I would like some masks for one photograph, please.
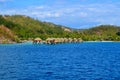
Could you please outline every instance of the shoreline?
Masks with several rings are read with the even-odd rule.
[[[102,42],[100,43],[109,42],[120,42],[120,41],[83,41],[81,42],[71,42],[74,43],[85,43],[86,42],[93,43]],[[4,43],[0,43],[0,45],[6,45],[19,44],[28,44],[26,43],[31,44],[35,44],[31,41],[24,41],[26,42],[16,43],[8,43],[2,44]],[[41,44],[42,45],[44,43],[38,43],[36,44]],[[58,43],[61,44],[65,44],[63,43]],[[70,42],[67,42],[65,43],[69,43]],[[72,43],[70,43],[70,44],[71,44]]]
[[[85,42],[120,42],[120,41],[82,41]]]

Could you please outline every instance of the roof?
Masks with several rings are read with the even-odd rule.
[[[36,38],[33,40],[43,40],[40,38]]]

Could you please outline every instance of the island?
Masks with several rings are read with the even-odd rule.
[[[29,41],[33,41],[35,44],[37,39],[41,39],[37,41],[37,42],[41,42],[42,41],[46,43],[52,43],[52,42],[56,43],[73,42],[91,41],[120,41],[120,28],[119,26],[111,25],[101,25],[97,26],[87,29],[75,29],[68,27],[52,23],[48,22],[44,22],[36,19],[34,19],[28,16],[22,15],[0,15],[0,43],[19,43]]]

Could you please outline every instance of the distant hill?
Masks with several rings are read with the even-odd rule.
[[[45,39],[49,37],[65,37],[69,35],[69,33],[73,32],[70,30],[72,29],[59,25],[58,25],[51,23],[47,22],[43,22],[38,20],[33,19],[27,16],[17,15],[12,16],[6,15],[5,16],[1,16],[0,20],[1,18],[1,20],[0,24],[4,25],[13,31],[16,35],[22,39],[26,39],[30,38],[41,37],[43,39]]]
[[[102,25],[98,26],[88,29],[73,29],[65,26],[59,25],[54,24],[49,22],[44,22],[31,18],[27,16],[21,15],[15,15],[11,16],[7,15],[0,15],[0,42],[4,41],[2,42],[4,42],[8,40],[10,42],[19,42],[20,40],[24,40],[33,39],[37,37],[39,37],[43,39],[44,41],[46,38],[53,37],[57,38],[63,37],[70,38],[68,37],[73,38],[81,38],[85,41],[97,41],[95,40],[99,41],[103,40],[107,41],[111,40],[109,41],[120,41],[120,28],[119,26],[109,25]]]
[[[99,25],[101,26],[97,26],[89,29],[84,30],[83,33],[86,37],[85,36],[86,39],[84,40],[104,40],[107,41],[105,40],[115,41],[119,41],[120,40],[120,36],[117,34],[120,30],[120,27],[119,26],[109,25]]]

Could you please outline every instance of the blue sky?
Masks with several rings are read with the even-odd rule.
[[[14,15],[17,14],[26,15],[42,21],[52,22],[58,24],[59,24],[70,27],[75,28],[88,28],[93,27],[97,25],[106,24],[116,25],[120,26],[120,0],[0,0],[0,14]]]

